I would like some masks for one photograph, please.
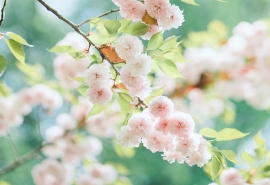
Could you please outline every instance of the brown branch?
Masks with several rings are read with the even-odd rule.
[[[109,14],[112,14],[110,13],[121,11],[118,9],[114,9],[116,10],[111,10],[105,13],[93,18],[89,19],[86,20],[81,23],[76,25],[78,27],[82,26],[83,24],[87,23],[92,20],[98,18],[100,18]]]
[[[6,0],[5,0],[3,6],[1,10],[1,16],[0,25],[1,27],[3,20],[4,22],[4,11],[6,4]]]
[[[94,46],[94,47],[100,54],[102,58],[102,59],[106,59],[111,65],[117,74],[120,74],[118,70],[117,70],[113,64],[113,62],[112,62],[101,52],[100,48],[93,43],[87,36],[87,35],[80,30],[75,24],[65,18],[61,15],[54,9],[48,5],[42,0],[38,0],[47,10],[52,12],[55,15],[61,20],[68,24],[71,27],[86,40],[89,44],[90,45]]]
[[[16,168],[20,165],[32,159],[37,155],[38,155],[38,154],[42,148],[43,147],[49,144],[50,143],[46,143],[37,147],[31,151],[27,153],[21,157],[17,158],[15,162],[9,164],[1,168],[0,169],[0,176],[5,174],[10,171],[11,171]]]

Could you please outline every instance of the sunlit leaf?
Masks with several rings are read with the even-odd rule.
[[[6,60],[3,55],[0,55],[0,78],[4,72],[6,68],[7,64]]]
[[[87,119],[94,115],[99,114],[104,108],[104,106],[96,105],[94,105],[92,109],[90,111],[87,117]]]
[[[20,43],[17,42],[11,39],[7,39],[6,42],[10,50],[16,59],[20,61],[21,63],[25,64],[25,56],[24,51]]]
[[[164,50],[172,49],[176,48],[179,44],[177,41],[178,38],[180,38],[176,36],[172,36],[170,37],[165,40],[164,41],[159,48],[159,49]]]
[[[76,89],[80,94],[86,97],[86,92],[89,87],[85,85],[82,85],[77,88]]]
[[[256,147],[255,152],[258,158],[261,159],[264,157],[267,152],[265,144],[265,141],[263,137],[262,137],[260,132],[259,132],[255,135],[254,139],[256,144]]]
[[[200,134],[206,137],[212,138],[216,138],[218,133],[218,132],[213,129],[209,128],[204,128],[200,130]]]
[[[56,46],[54,47],[49,50],[50,52],[63,53],[76,53],[76,49],[71,46]]]
[[[26,45],[30,47],[33,47],[33,45],[28,44],[26,40],[19,35],[12,32],[7,32],[7,34],[11,39],[16,41],[17,42],[21,44]]]
[[[134,36],[140,36],[146,34],[149,28],[149,26],[143,23],[137,22],[136,23],[129,25],[129,27],[125,30],[125,34],[130,34]]]
[[[118,33],[120,33],[126,29],[130,24],[132,21],[130,20],[128,20],[124,18],[120,20],[121,26],[118,30]]]
[[[230,128],[226,128],[218,132],[218,134],[216,138],[217,141],[221,141],[232,140],[242,138],[249,134],[250,133],[243,133],[237,130],[237,129]]]
[[[162,44],[163,40],[162,32],[157,32],[159,33],[154,34],[151,38],[148,43],[147,49],[150,50],[154,50],[156,49]]]
[[[198,4],[193,0],[181,0],[181,1],[186,3],[189,4],[199,6],[199,4]]]
[[[251,165],[255,163],[256,161],[254,157],[255,156],[253,156],[245,151],[243,152],[242,152],[240,156],[243,161],[243,162],[247,163]]]
[[[100,18],[94,18],[89,21],[90,23],[90,29],[91,29],[97,25],[100,21]]]
[[[158,62],[158,64],[160,68],[164,73],[165,74],[169,77],[173,78],[182,77],[182,76],[179,72],[175,64],[170,60],[164,60],[166,61]]]
[[[156,97],[161,96],[163,93],[163,86],[162,88],[154,89],[153,90],[151,94],[149,94],[151,95],[147,97],[144,101],[146,104],[149,104],[150,101]]]
[[[121,27],[121,23],[117,20],[109,20],[105,22],[104,25],[105,29],[107,30],[110,35],[114,35],[119,31],[117,30]]]
[[[212,164],[211,171],[212,180],[215,180],[217,177],[220,170],[220,163],[216,156],[213,156],[212,160]]]
[[[234,163],[239,163],[239,162],[236,157],[236,155],[233,151],[229,150],[221,150],[221,153],[230,161]]]

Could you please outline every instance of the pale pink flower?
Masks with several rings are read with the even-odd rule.
[[[167,8],[166,11],[166,15],[163,17],[159,17],[158,20],[158,24],[165,30],[170,30],[172,28],[177,28],[182,25],[183,21],[184,23],[184,18],[183,11],[180,10],[178,6],[172,5],[172,6]]]
[[[121,70],[120,74],[120,78],[123,83],[128,87],[139,87],[141,84],[145,79],[145,77],[144,76],[132,75],[130,70],[128,66],[126,65],[124,65]]]
[[[55,160],[49,159],[45,159],[41,164],[37,164],[32,170],[32,174],[34,181],[36,185],[64,185],[71,184],[72,182],[72,177],[71,170],[66,166],[62,164]]]
[[[196,151],[193,152],[193,153],[189,155],[190,156],[186,159],[186,163],[190,166],[197,165],[199,167],[201,167],[207,163],[209,163],[207,162],[211,159],[211,155],[207,152],[208,153],[204,152],[206,153],[200,153]]]
[[[137,54],[135,58],[127,59],[126,64],[126,66],[131,73],[131,74],[135,76],[140,75],[144,76],[148,74],[151,70],[152,64],[153,63],[151,57],[145,54]]]
[[[168,134],[169,132],[170,119],[167,117],[160,117],[158,121],[157,122],[155,127],[157,131],[163,132],[164,134]]]
[[[157,131],[154,131],[146,137],[142,139],[143,145],[153,153],[160,151],[160,152],[164,150],[169,146],[165,145],[169,142],[166,141],[168,141],[167,136],[162,133]]]
[[[60,138],[64,135],[64,129],[61,127],[56,125],[54,126],[53,126],[47,129],[46,132],[46,137],[48,141],[54,141]]]
[[[89,174],[91,178],[95,179],[100,180],[105,184],[114,182],[117,178],[117,172],[113,166],[108,164],[103,165],[98,163],[93,165],[88,169],[88,174]]]
[[[186,156],[191,154],[192,153],[196,150],[198,149],[199,139],[199,138],[195,136],[197,135],[191,133],[191,134],[184,137],[177,138],[175,145],[175,151],[179,152]]]
[[[116,137],[117,143],[119,143],[122,147],[126,148],[130,147],[130,148],[134,147],[138,147],[140,143],[140,139],[132,129],[128,126],[124,126],[120,128],[122,129],[116,133]]]
[[[87,46],[88,48],[88,43],[81,35],[76,32],[69,32],[71,33],[67,33],[65,37],[56,44],[58,46],[71,46],[75,48],[77,50],[83,51]]]
[[[175,161],[176,159],[179,164],[180,164],[184,163],[185,157],[185,156],[178,152],[174,151],[165,151],[162,155],[163,159],[168,161],[170,163],[174,163]]]
[[[171,6],[169,0],[145,0],[145,6],[148,13],[148,14],[154,18],[157,18],[165,16],[166,14],[167,9]]]
[[[244,185],[245,183],[245,182],[240,172],[234,168],[231,168],[227,169],[223,170],[223,171],[220,176],[220,181],[222,185]]]
[[[169,129],[171,134],[177,135],[181,137],[188,135],[193,132],[195,127],[195,123],[191,116],[190,115],[183,112],[176,112],[172,114],[171,119],[170,117],[171,123]]]
[[[73,105],[70,112],[71,112],[71,115],[75,117],[78,122],[84,121],[86,117],[90,111],[92,109],[93,105],[90,101],[88,101],[86,97],[81,96],[79,97],[78,98],[78,105]]]
[[[92,86],[86,91],[86,95],[90,98],[89,99],[93,104],[104,105],[109,101],[111,100],[113,94],[111,89],[109,87],[103,86],[96,84],[92,84]]]
[[[55,159],[63,156],[64,153],[63,148],[62,148],[57,145],[47,145],[43,147],[42,148],[41,150],[43,154],[51,158],[55,158]]]
[[[71,130],[75,128],[76,126],[76,122],[73,117],[70,114],[64,113],[60,114],[56,119],[56,124],[63,128],[65,130]]]
[[[129,127],[133,130],[135,134],[137,134],[138,137],[146,137],[147,134],[150,133],[152,129],[151,120],[146,114],[142,113],[138,113],[131,116],[128,122]]]
[[[161,31],[163,29],[156,25],[151,25],[148,30],[146,34],[142,36],[141,37],[146,40],[148,40],[155,34]]]
[[[80,154],[83,155],[92,155],[96,156],[100,154],[103,148],[102,149],[102,144],[100,140],[95,137],[87,137],[82,140],[80,140],[77,144],[80,151]]]
[[[129,93],[132,97],[136,97],[136,96],[142,99],[144,99],[149,96],[152,90],[150,86],[151,84],[149,80],[148,79],[144,79],[146,80],[142,81],[140,86],[138,87],[132,87],[128,88],[129,92]]]
[[[174,109],[174,105],[172,101],[168,98],[164,96],[158,96],[150,101],[149,106],[149,111],[153,116],[158,117],[163,117],[163,118],[168,116],[172,113]]]
[[[131,20],[135,22],[140,20],[144,15],[145,11],[144,5],[140,2],[136,0],[130,0],[125,3],[122,3],[120,7],[120,15],[125,18]]]
[[[115,49],[117,53],[121,58],[126,60],[130,60],[134,58],[139,54],[141,54],[143,50],[143,46],[142,42],[138,39],[139,38],[134,36],[128,35],[123,36],[119,37],[117,41],[116,42]]]
[[[110,80],[111,74],[110,76],[109,70],[108,68],[101,64],[94,64],[90,66],[90,68],[85,71],[84,76],[85,82],[89,85],[94,84],[92,83],[108,84]]]

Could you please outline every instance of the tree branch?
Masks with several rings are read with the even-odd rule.
[[[102,58],[102,59],[106,59],[111,65],[117,74],[120,74],[118,70],[117,70],[113,64],[113,62],[112,62],[101,52],[100,48],[93,43],[87,36],[87,35],[80,30],[75,24],[65,18],[61,15],[54,9],[48,5],[42,0],[38,0],[47,10],[52,12],[55,15],[61,20],[68,24],[71,27],[79,34],[85,38],[83,39],[86,39],[88,43],[94,47],[100,54]]]
[[[4,22],[4,11],[6,4],[6,0],[5,0],[3,6],[1,10],[1,16],[0,25],[1,27],[3,20]]]
[[[11,171],[19,166],[19,165],[24,163],[32,159],[39,153],[42,148],[43,147],[49,144],[50,143],[46,143],[44,144],[39,146],[34,149],[21,157],[17,158],[15,162],[9,164],[1,168],[0,169],[0,176],[3,175],[8,172]]]
[[[121,11],[118,9],[114,9],[116,10],[111,10],[105,13],[93,18],[89,19],[86,20],[81,23],[76,25],[78,27],[82,26],[83,24],[87,23],[93,19],[100,18],[109,14],[112,14],[110,13]]]

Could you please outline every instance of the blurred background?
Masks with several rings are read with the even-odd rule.
[[[53,68],[53,60],[56,54],[46,51],[51,48],[69,32],[73,31],[70,27],[50,13],[35,0],[7,0],[4,21],[0,28],[0,32],[14,32],[22,36],[31,44],[36,46],[32,48],[24,47],[26,55],[26,63],[30,64],[41,63],[45,68],[47,79],[54,79]],[[119,157],[116,153],[110,140],[104,140],[104,150],[99,160],[106,162],[121,163],[129,169],[129,177],[134,185],[162,185],[166,184],[175,185],[204,185],[210,183],[211,179],[203,172],[203,169],[196,167],[190,167],[185,164],[170,164],[166,161],[162,160],[159,153],[154,154],[142,147],[137,148],[134,158],[123,157]],[[215,0],[195,0],[201,6],[194,6],[186,4],[177,0],[171,0],[171,4],[176,4],[184,11],[185,21],[181,28],[172,30],[165,33],[165,37],[172,35],[180,36],[184,40],[190,31],[201,31],[206,30],[209,22],[216,19],[221,20],[228,27],[230,34],[233,27],[238,23],[242,21],[252,22],[261,19],[270,18],[270,0],[228,0],[225,2],[219,2]],[[258,111],[249,106],[244,102],[235,102],[237,111],[235,122],[228,126],[223,121],[218,119],[214,120],[216,129],[219,130],[225,127],[231,127],[236,128],[244,132],[251,132],[249,139],[240,139],[235,141],[219,143],[218,147],[224,149],[231,149],[235,151],[251,148],[251,138],[259,130],[263,129],[263,136],[267,137],[266,131],[270,129],[269,117],[270,113],[266,111]],[[70,20],[75,23],[79,23],[89,18],[97,16],[107,11],[118,8],[109,0],[47,0],[46,2],[54,8],[61,14]],[[40,110],[35,110],[29,115],[25,117],[24,124],[10,133],[21,155],[34,148],[40,141],[38,134],[37,121],[41,122],[42,128],[46,128],[50,125],[54,123],[54,116],[50,116],[46,115],[38,116]],[[25,86],[23,75],[15,65],[15,59],[10,52],[3,40],[0,40],[0,53],[7,58],[8,65],[6,71],[0,80],[5,82],[15,92]],[[33,183],[30,173],[32,166],[39,161],[34,159],[14,170],[0,177],[0,181],[6,181],[13,185],[32,185]],[[0,139],[0,167],[13,161],[12,150],[7,139],[2,137]],[[89,29],[89,25],[85,24],[82,28],[86,33]],[[68,111],[68,105],[58,112],[63,112]],[[112,18],[119,14],[115,13],[107,17]],[[2,7],[4,0],[0,0],[0,7]],[[52,115],[58,115],[57,111]]]

